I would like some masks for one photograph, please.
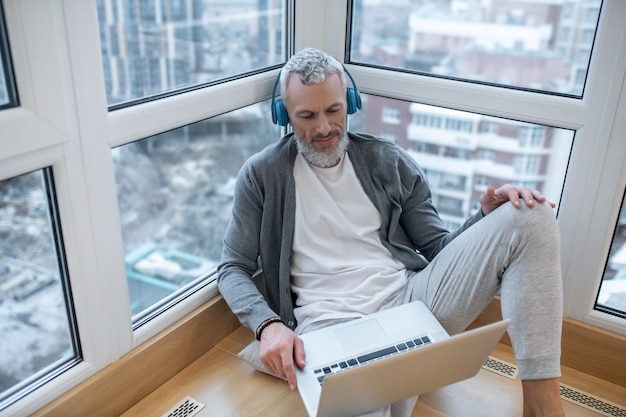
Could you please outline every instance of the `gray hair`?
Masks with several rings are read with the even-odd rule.
[[[322,83],[329,74],[335,73],[339,75],[345,89],[347,85],[345,70],[342,64],[336,59],[330,55],[320,50],[313,48],[305,48],[291,57],[283,67],[280,73],[280,95],[284,98],[288,80],[292,74],[298,74],[301,82],[306,85]]]

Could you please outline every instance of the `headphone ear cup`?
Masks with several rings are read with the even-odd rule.
[[[274,123],[281,126],[285,126],[289,123],[289,119],[287,111],[285,107],[281,98],[277,98],[273,104],[272,111],[272,119]]]
[[[361,107],[361,101],[359,92],[354,88],[347,88],[347,113],[352,114],[356,113]]]

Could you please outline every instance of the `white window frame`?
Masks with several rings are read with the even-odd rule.
[[[0,412],[0,417],[16,413],[29,414],[101,370],[218,293],[214,284],[203,289],[137,330],[132,331],[111,148],[270,98],[276,70],[108,113],[106,104],[95,1],[75,0],[3,0],[20,105],[0,112],[0,180],[48,166],[53,168],[65,246],[84,361],[14,405]],[[548,196],[561,199],[558,219],[561,227],[566,316],[626,335],[625,322],[593,310],[596,292],[601,278],[626,181],[625,155],[626,119],[626,30],[623,24],[626,3],[621,0],[605,0],[584,99],[578,100],[409,74],[346,64],[361,91],[409,101],[577,130],[569,171],[562,195]],[[322,48],[343,61],[345,45],[348,0],[290,0],[296,31],[288,36],[296,51],[308,46]]]
[[[626,28],[623,23],[626,12],[626,2],[618,0],[604,0],[583,98],[577,99],[424,76],[346,64],[361,92],[426,104],[574,130],[576,133],[565,184],[562,195],[547,195],[554,199],[561,198],[558,219],[561,230],[562,264],[564,283],[564,316],[622,334],[626,334],[626,320],[594,310],[596,296],[601,280],[626,182],[626,116]],[[326,13],[322,34],[311,35],[310,44],[326,50],[342,61],[346,42],[346,17],[349,0],[325,0],[314,3]]]
[[[53,169],[72,291],[83,356],[81,363],[2,411],[0,416],[32,413],[124,355],[218,294],[215,282],[201,289],[135,331],[132,330],[128,291],[111,148],[268,99],[278,70],[267,71],[261,74],[112,112],[107,110],[96,7],[95,1],[71,0],[3,0],[20,106],[0,111],[0,180],[49,166]],[[288,34],[288,49],[294,35]],[[292,0],[287,2],[289,10],[294,8]]]

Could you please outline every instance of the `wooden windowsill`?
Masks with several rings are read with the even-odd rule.
[[[197,417],[226,416],[275,416],[308,417],[298,392],[289,390],[287,384],[283,381],[256,371],[236,355],[253,339],[252,332],[241,326],[193,363],[119,417],[163,416],[187,396],[206,407],[198,412]],[[476,377],[421,395],[411,416],[415,417],[516,416],[521,409],[521,381],[509,379],[486,370],[480,370]],[[564,367],[563,383],[617,404],[624,404],[626,389]],[[501,342],[491,354],[499,359],[514,365],[515,360],[510,346]],[[573,404],[564,402],[566,414],[572,417],[594,417],[599,414]]]
[[[178,391],[171,393],[173,399],[184,391],[176,382],[181,372],[191,364],[189,372],[203,375],[210,380],[209,384],[234,384],[238,391],[237,398],[225,398],[228,407],[241,401],[259,401],[262,405],[267,397],[285,405],[290,412],[282,414],[274,407],[272,415],[296,415],[291,412],[299,409],[295,402],[301,406],[298,394],[289,391],[283,382],[258,373],[235,356],[246,340],[252,340],[251,331],[241,327],[222,298],[218,296],[177,323],[35,413],[33,417],[53,416],[76,417],[91,415],[97,409],[99,415],[119,416],[133,408],[162,386],[179,386]],[[626,337],[601,330],[566,318],[563,327],[563,345],[562,364],[576,372],[580,372],[618,387],[626,388]],[[473,326],[495,321],[500,317],[500,301],[496,298],[479,318]],[[230,395],[229,391],[222,392],[220,387],[213,385],[212,395]],[[501,344],[506,350],[507,340],[506,335]],[[162,392],[164,388],[159,391],[159,397],[166,395]]]
[[[221,296],[217,296],[158,335],[143,344],[35,413],[31,417],[53,416],[80,417],[96,415],[109,416],[116,416],[120,415],[177,374],[183,369],[208,351],[217,343],[235,330],[240,324],[230,310]]]

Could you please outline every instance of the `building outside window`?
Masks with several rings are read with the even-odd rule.
[[[401,122],[399,110],[391,107],[383,107],[382,120],[385,123],[393,124],[397,124]]]

